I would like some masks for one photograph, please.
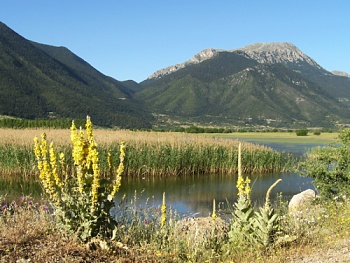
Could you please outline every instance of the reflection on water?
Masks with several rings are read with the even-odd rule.
[[[154,205],[161,205],[162,193],[166,192],[167,204],[172,206],[178,212],[182,214],[197,214],[200,216],[207,216],[211,214],[213,198],[226,211],[228,207],[227,204],[232,204],[236,201],[237,195],[236,183],[237,175],[202,175],[200,176],[187,176],[179,177],[132,179],[124,180],[119,193],[120,197],[125,194],[130,198],[134,197],[135,190],[140,200],[139,203],[146,202],[147,198],[151,199]],[[283,198],[290,199],[293,195],[309,188],[314,189],[311,178],[300,177],[297,173],[276,173],[270,174],[249,175],[252,182],[252,200],[254,204],[263,204],[267,190],[278,178],[283,180],[273,190],[271,194],[271,199],[275,199],[278,193],[282,193]],[[319,145],[311,144],[292,144],[272,143],[260,141],[255,141],[254,143],[262,144],[278,151],[291,153],[296,156],[301,156],[309,149]]]
[[[225,211],[227,208],[227,203],[232,204],[236,201],[237,195],[236,183],[237,179],[237,175],[203,175],[199,176],[191,176],[127,180],[123,180],[118,198],[125,194],[130,198],[133,198],[135,190],[139,199],[139,204],[145,203],[148,198],[153,202],[149,205],[161,205],[162,193],[166,193],[167,204],[171,206],[181,214],[197,214],[200,216],[206,216],[210,215],[212,207],[213,199],[216,199],[216,203],[221,205]],[[299,192],[313,187],[310,179],[302,177],[294,173],[283,173],[278,174],[270,174],[250,175],[252,183],[252,201],[259,204],[263,202],[268,188],[279,178],[283,180],[275,187],[271,194],[271,199],[275,198],[278,193],[282,192],[283,197],[289,198],[293,195]]]

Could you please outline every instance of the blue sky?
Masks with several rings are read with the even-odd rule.
[[[65,0],[56,1],[42,0],[1,0],[0,20],[19,34],[30,40],[55,46],[64,46],[85,60],[102,73],[120,80],[130,79],[140,82],[159,69],[188,60],[197,53],[206,48],[234,49],[258,42],[291,42],[327,70],[338,70],[350,73],[350,0],[316,1],[308,0],[222,0],[211,1],[187,0],[105,0],[101,1]]]

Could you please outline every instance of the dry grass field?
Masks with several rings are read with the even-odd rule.
[[[346,196],[341,202],[336,200],[325,203],[316,202],[296,215],[289,215],[286,202],[276,203],[276,212],[279,216],[277,236],[292,238],[288,241],[280,243],[276,242],[267,247],[262,246],[259,242],[237,244],[232,242],[226,237],[220,240],[214,227],[204,239],[201,230],[196,230],[202,238],[189,242],[185,233],[182,237],[176,229],[176,222],[180,219],[168,209],[168,224],[161,226],[163,211],[159,208],[149,208],[137,205],[132,201],[124,206],[118,206],[118,211],[123,217],[117,232],[117,240],[105,240],[101,237],[97,237],[86,244],[82,243],[74,233],[64,232],[57,223],[52,213],[52,208],[46,199],[34,199],[18,196],[10,200],[4,196],[0,196],[0,262],[234,262],[238,263],[259,262],[292,262],[296,263],[329,262],[345,262],[349,261],[348,241],[350,237],[350,201]],[[191,147],[185,158],[200,161],[211,153],[214,161],[210,165],[217,165],[216,161],[221,160],[218,156],[224,157],[227,149],[235,149],[230,152],[231,157],[236,154],[237,141],[217,138],[210,138],[200,135],[102,130],[94,130],[96,142],[105,147],[116,144],[116,148],[120,141],[125,141],[134,154],[129,160],[143,159],[135,153],[147,152],[146,157],[154,152],[163,158],[158,159],[154,157],[148,158],[164,170],[168,169],[170,161],[175,161],[180,152],[170,155],[176,149]],[[7,157],[2,153],[14,167],[20,166],[19,173],[36,167],[23,165],[23,160],[29,159],[24,155],[32,152],[33,138],[45,132],[49,141],[54,141],[56,145],[67,146],[70,142],[70,131],[46,129],[42,130],[16,130],[0,129],[0,149],[13,150]],[[247,152],[259,149],[263,149],[263,156],[271,156],[271,150],[244,143],[244,147]],[[1,176],[10,178],[11,167],[2,171]],[[195,157],[202,151],[206,152],[197,159]],[[169,155],[174,159],[163,159]],[[158,160],[165,160],[165,166]],[[185,163],[185,167],[194,163]],[[201,151],[192,150],[197,148]]]

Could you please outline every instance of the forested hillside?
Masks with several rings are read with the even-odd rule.
[[[151,115],[143,110],[142,102],[136,100],[131,96],[132,91],[120,82],[99,72],[86,62],[65,48],[38,44],[25,39],[13,31],[4,24],[0,22],[0,115],[5,115],[29,119],[46,118],[61,118],[84,119],[89,114],[96,124],[102,126],[130,128],[150,127]]]

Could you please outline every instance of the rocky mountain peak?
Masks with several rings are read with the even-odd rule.
[[[188,65],[193,64],[199,63],[203,61],[211,58],[217,54],[218,54],[219,50],[217,49],[210,48],[203,50],[195,55],[189,60],[183,63],[178,64],[174,65],[168,67],[157,71],[147,78],[150,79],[157,79],[183,68]]]
[[[228,51],[219,49],[210,48],[203,50],[195,55],[190,59],[183,63],[174,65],[157,71],[147,79],[157,79],[174,72],[187,66],[193,64],[200,63],[206,60],[210,59],[215,56],[220,52],[232,52],[241,51],[244,56],[248,58],[253,59],[260,63],[266,63],[273,64],[278,63],[289,64],[291,63],[299,65],[302,64],[308,64],[318,69],[325,70],[312,59],[302,52],[294,45],[288,42],[273,42],[271,43],[257,43],[240,48]]]
[[[209,48],[204,50],[203,50],[192,57],[187,63],[199,63],[203,61],[211,58],[216,55],[219,51],[218,49]]]
[[[348,72],[338,71],[335,70],[331,72],[333,74],[339,76],[347,77],[350,78],[350,74],[346,73]]]
[[[274,43],[257,43],[243,47],[235,50],[240,50],[245,52],[246,57],[251,58],[256,60],[260,63],[294,63],[305,62],[320,69],[323,68],[319,65],[312,59],[302,52],[294,45],[288,42],[276,42]]]

